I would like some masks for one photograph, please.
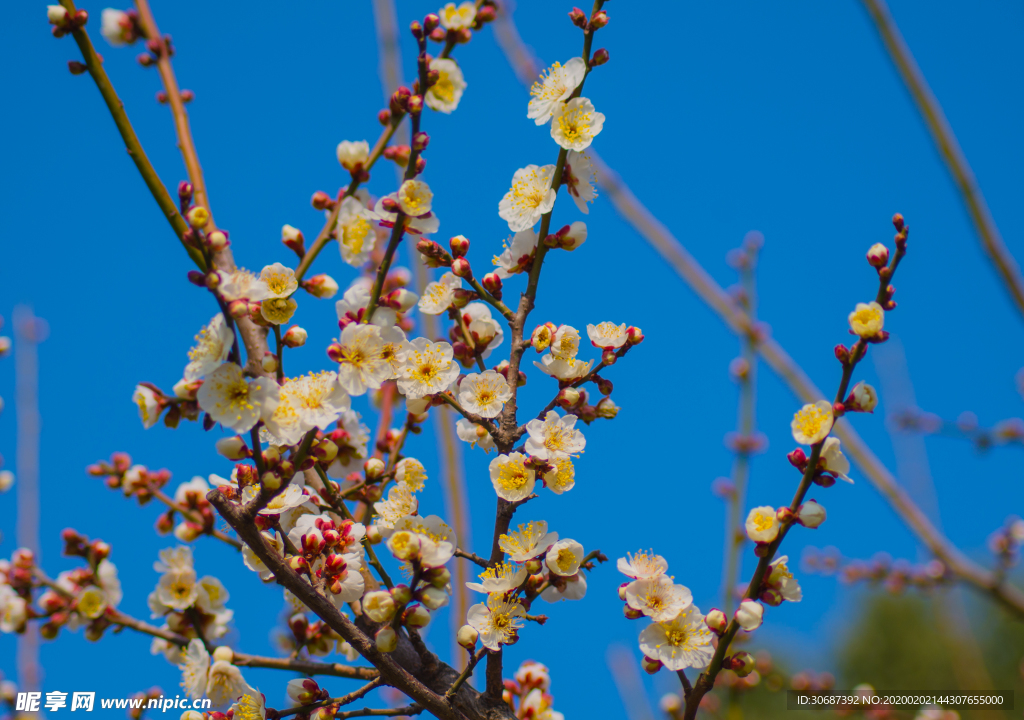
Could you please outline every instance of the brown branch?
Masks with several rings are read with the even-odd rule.
[[[419,715],[425,708],[415,703],[404,707],[383,709],[376,709],[364,708],[361,710],[345,711],[334,714],[335,720],[343,720],[347,718],[378,716],[406,716]]]
[[[161,181],[145,152],[125,112],[123,103],[117,95],[84,27],[75,26],[71,32],[83,56],[83,60],[105,103],[125,144],[128,153],[162,212],[195,264],[202,270],[206,270],[206,263],[200,251],[185,244],[183,239],[189,227],[179,212],[177,204]],[[73,0],[60,0],[61,4],[73,18],[76,12]]]
[[[189,509],[179,504],[160,490],[152,487],[148,490],[155,498],[180,514],[186,519],[191,522],[205,527],[205,523],[200,515],[199,517]],[[237,540],[216,529],[211,526],[208,530],[204,529],[203,533],[211,536],[233,547],[237,550],[241,550],[241,543]]]
[[[285,587],[344,639],[361,655],[378,668],[385,682],[410,696],[442,720],[460,720],[464,715],[471,720],[510,720],[513,716],[509,707],[501,702],[500,695],[496,701],[482,696],[470,687],[464,687],[449,705],[442,696],[459,673],[439,660],[428,668],[411,646],[406,652],[402,645],[393,653],[382,653],[377,649],[375,641],[340,612],[329,599],[323,596],[291,569],[283,558],[266,545],[260,532],[254,525],[245,522],[238,508],[217,491],[211,491],[207,498],[246,544],[267,567],[281,585]]]
[[[300,706],[287,710],[278,712],[276,717],[281,718],[307,712],[314,709],[331,705],[343,706],[351,703],[363,697],[375,688],[381,686],[382,681],[379,676],[362,687],[352,692],[340,697],[332,698],[312,704]]]
[[[457,548],[453,554],[458,557],[469,560],[481,567],[488,568],[489,566],[487,561],[474,553],[462,550]]]
[[[862,0],[890,57],[923,119],[950,174],[965,204],[983,245],[1019,312],[1024,316],[1024,282],[1019,265],[1006,246],[992,216],[972,170],[940,105],[929,86],[893,19],[884,0]]]
[[[316,662],[305,658],[279,658],[258,656],[239,653],[235,653],[233,663],[240,667],[286,670],[308,675],[317,675],[362,680],[370,680],[380,676],[375,668],[346,666],[341,664]]]

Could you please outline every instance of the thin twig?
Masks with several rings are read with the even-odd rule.
[[[378,676],[362,687],[346,695],[321,701],[313,704],[300,706],[287,710],[278,712],[276,717],[281,718],[301,713],[304,713],[314,709],[331,705],[343,706],[351,703],[363,697],[375,688],[379,687],[383,684],[383,680]]]

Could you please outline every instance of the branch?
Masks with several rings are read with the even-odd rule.
[[[161,181],[146,154],[129,120],[122,103],[111,83],[84,27],[75,26],[71,33],[82,53],[85,64],[107,106],[129,154],[153,197],[175,233],[198,268],[206,271],[206,263],[200,251],[185,244],[183,239],[190,228],[178,210],[177,204]],[[59,0],[72,18],[76,12],[73,0]]]
[[[899,73],[934,141],[937,149],[959,191],[982,243],[1019,312],[1024,314],[1024,278],[1016,261],[1005,245],[970,166],[945,116],[941,106],[935,97],[893,19],[884,0],[862,0],[892,61]]]
[[[453,554],[458,557],[469,560],[472,562],[485,569],[489,567],[488,562],[479,556],[471,552],[461,550],[457,548]]]
[[[382,684],[381,678],[379,676],[362,687],[344,696],[329,699],[319,702],[313,704],[300,706],[287,710],[278,712],[276,717],[281,718],[301,713],[304,713],[317,708],[332,705],[344,706],[353,702],[363,697],[368,693]]]
[[[207,498],[224,518],[274,575],[280,585],[285,587],[344,639],[361,655],[378,668],[385,682],[413,698],[441,720],[461,720],[463,714],[471,720],[510,720],[513,716],[508,706],[501,702],[500,695],[495,702],[487,699],[468,686],[462,689],[451,705],[441,697],[458,674],[454,669],[438,661],[428,671],[416,652],[402,652],[402,647],[390,654],[380,652],[371,638],[338,610],[332,602],[318,592],[289,567],[285,560],[267,546],[255,525],[246,523],[238,508],[217,491],[211,491]]]

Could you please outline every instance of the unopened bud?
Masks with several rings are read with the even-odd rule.
[[[454,258],[463,258],[468,252],[470,244],[469,240],[464,235],[459,235],[451,238],[450,243],[451,253]]]
[[[568,15],[573,24],[580,28],[586,28],[587,24],[587,17],[584,11],[577,7],[573,7],[572,11],[569,12]]]
[[[220,230],[214,230],[207,235],[207,246],[214,252],[218,252],[231,245],[226,233]]]
[[[410,25],[410,31],[414,38],[418,40],[423,38],[424,34],[424,29],[422,25],[419,21],[413,20]]]
[[[813,500],[809,500],[799,506],[796,515],[797,522],[806,527],[813,529],[821,525],[826,520],[826,512],[825,508]]]
[[[388,623],[394,616],[396,608],[395,603],[390,593],[386,591],[373,591],[365,595],[362,600],[362,606],[364,614],[374,622],[381,623]]]
[[[398,288],[387,295],[386,300],[388,306],[401,312],[407,312],[416,304],[419,299],[418,295],[404,288]]]
[[[228,311],[232,318],[238,320],[249,316],[249,305],[247,301],[243,299],[239,299],[230,302],[228,306]]]
[[[394,586],[390,591],[395,602],[399,606],[403,606],[410,602],[412,598],[412,593],[409,587],[403,584],[399,584]]]
[[[452,264],[452,271],[455,276],[462,278],[471,279],[473,275],[470,263],[465,257],[457,257]]]
[[[375,637],[376,646],[379,651],[387,653],[393,652],[398,647],[398,637],[396,632],[389,624],[378,630]]]
[[[484,274],[482,281],[483,287],[494,296],[499,297],[502,289],[502,280],[495,272]]]
[[[425,132],[420,131],[416,133],[412,141],[412,148],[419,153],[426,149],[430,141],[430,136]]]
[[[627,603],[623,607],[624,618],[628,619],[633,620],[643,617],[643,613],[642,611],[630,607]]]
[[[870,265],[877,268],[885,267],[888,263],[889,257],[889,250],[883,243],[876,243],[867,252],[867,259]]]
[[[378,114],[378,120],[381,125],[385,127],[389,125],[391,121],[391,114],[390,110],[386,109],[382,109]]]
[[[376,458],[370,458],[364,462],[364,471],[367,479],[376,479],[382,474],[386,466],[382,459]]]
[[[275,373],[279,367],[279,361],[276,355],[268,351],[265,351],[261,362],[262,369],[268,373]]]
[[[407,608],[403,614],[403,623],[406,627],[413,628],[420,628],[424,627],[430,623],[431,617],[430,612],[422,604],[416,603]]]
[[[739,625],[745,630],[750,632],[758,628],[762,624],[764,609],[762,605],[756,601],[749,599],[743,599],[734,614],[734,618]]]
[[[574,407],[579,403],[580,398],[580,394],[578,390],[572,387],[567,387],[562,389],[561,389],[556,397],[556,404],[566,409]]]
[[[447,32],[443,27],[438,27],[433,30],[429,35],[430,39],[436,42],[444,42],[447,36]]]
[[[658,660],[644,656],[642,661],[642,665],[645,672],[652,675],[657,673],[663,667],[663,663],[659,660]]]
[[[313,208],[319,210],[324,210],[332,206],[333,202],[330,196],[326,193],[322,191],[318,191],[313,194],[311,201]]]
[[[408,100],[407,105],[407,109],[410,114],[415,115],[421,113],[424,105],[423,97],[420,95],[413,95]]]
[[[784,599],[779,591],[774,588],[767,588],[762,591],[758,597],[765,604],[774,607],[780,606]]]
[[[788,461],[795,467],[802,470],[806,465],[808,461],[806,456],[802,448],[798,448],[787,454]]]
[[[287,247],[295,252],[298,257],[302,258],[305,253],[304,237],[301,231],[290,225],[287,224],[282,227],[282,243]]]
[[[75,76],[83,74],[88,71],[88,66],[78,61],[68,61],[68,68],[70,73]]]
[[[290,348],[302,347],[306,343],[307,337],[307,333],[301,326],[293,325],[285,332],[282,338],[282,344]]]
[[[49,5],[47,8],[47,18],[50,23],[56,26],[64,26],[68,21],[68,12],[62,5]]]
[[[593,15],[589,23],[589,30],[596,30],[605,27],[608,23],[609,19],[607,15],[604,11],[599,11]]]
[[[457,634],[457,640],[460,645],[466,649],[471,651],[475,649],[479,634],[477,630],[468,624],[460,627]]]
[[[590,61],[590,67],[596,67],[607,63],[609,59],[609,54],[608,50],[604,48],[599,48],[593,55]]]
[[[447,568],[443,567],[431,568],[424,573],[424,579],[436,588],[443,589],[449,584],[451,577],[450,571]]]
[[[261,484],[263,488],[269,491],[274,491],[280,488],[282,483],[281,477],[275,472],[267,471],[261,477]]]
[[[724,612],[716,608],[710,611],[705,617],[705,622],[710,630],[719,636],[723,634],[728,624],[728,620]]]
[[[854,386],[846,402],[847,409],[852,411],[867,412],[872,413],[878,403],[878,397],[875,388],[865,382],[861,381]]]
[[[429,586],[422,589],[417,592],[417,598],[427,609],[432,611],[437,610],[447,605],[449,598],[448,593],[440,588]]]
[[[302,286],[309,293],[315,297],[322,299],[328,299],[333,297],[338,291],[338,284],[332,277],[326,274],[320,274],[303,281]]]
[[[222,438],[216,442],[216,449],[219,454],[228,459],[236,461],[252,457],[252,452],[241,437],[237,435],[235,436]]]
[[[644,340],[644,336],[642,332],[638,327],[632,326],[627,328],[627,341],[632,345],[640,344]]]

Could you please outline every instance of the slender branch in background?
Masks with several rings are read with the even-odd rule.
[[[454,427],[455,421],[450,412],[435,408],[431,413],[437,443],[445,505],[450,524],[463,547],[472,546],[470,510],[465,488],[464,466],[459,443]],[[396,8],[394,0],[372,0],[379,56],[379,71],[383,97],[386,103],[395,89],[403,84]],[[455,563],[452,569],[452,582],[453,592],[449,615],[451,642],[450,656],[455,667],[462,671],[466,666],[467,658],[457,640],[457,631],[465,621],[470,603],[469,592],[465,585],[470,579],[470,575],[463,563]],[[409,248],[410,263],[413,267],[415,290],[421,297],[430,278],[423,256]],[[421,314],[425,336],[433,340],[442,336],[436,316]],[[398,138],[399,144],[409,144],[408,136],[403,125]],[[402,180],[402,169],[396,164],[397,182]]]
[[[1024,449],[1024,421],[1020,418],[1009,418],[999,422],[990,428],[979,426],[977,418],[973,413],[965,412],[954,421],[945,420],[934,414],[910,406],[889,414],[887,419],[895,429],[907,433],[915,433],[965,439],[972,443],[980,451],[986,451],[995,447],[1012,446]]]
[[[632,651],[622,645],[614,644],[609,646],[606,652],[606,661],[622,704],[625,709],[628,720],[654,720],[655,714],[652,708],[641,676],[638,670],[638,663]]]
[[[999,581],[996,575],[974,562],[948,540],[927,518],[899,485],[892,474],[844,418],[837,422],[834,433],[842,442],[844,451],[922,543],[955,575],[980,591],[989,594],[1017,615],[1024,617],[1024,591]],[[622,180],[591,147],[587,152],[594,166],[598,183],[617,210],[644,239],[648,241],[687,284],[725,323],[736,334],[748,334],[754,326],[750,318],[735,306],[727,294],[658,219],[643,205]],[[824,396],[803,370],[773,338],[757,336],[756,352],[802,402],[814,402]],[[528,86],[537,75],[541,66],[524,44],[507,13],[501,12],[493,24],[496,37],[510,63],[517,62],[516,75]]]
[[[149,6],[149,0],[134,0],[139,14],[139,24],[146,38],[156,43],[160,51],[156,53],[158,69],[173,116],[179,149],[182,155],[193,190],[196,205],[204,207],[210,212],[210,223],[208,227],[211,231],[216,228],[201,166],[192,136],[188,115],[171,62],[171,49],[169,39],[161,35],[153,14]]]
[[[177,236],[196,265],[202,270],[206,270],[206,263],[200,251],[185,244],[183,239],[189,227],[180,213],[176,202],[164,186],[147,156],[111,83],[84,27],[76,27],[71,33],[82,53],[84,62],[104,100],[130,156],[155,200]],[[61,5],[73,16],[76,11],[73,0],[60,0]]]
[[[726,499],[726,513],[723,573],[723,610],[727,617],[732,616],[735,588],[739,577],[741,551],[747,539],[741,525],[750,472],[751,457],[759,444],[756,436],[756,403],[757,391],[756,380],[757,356],[754,347],[756,330],[740,335],[740,357],[733,361],[730,371],[739,386],[738,417],[736,432],[730,443],[735,453],[731,476],[731,487]],[[759,233],[750,233],[744,241],[743,247],[729,254],[740,273],[741,282],[738,291],[737,304],[755,323],[757,306],[756,271],[759,250],[763,239]]]
[[[893,19],[884,0],[862,0],[889,55],[930,132],[938,150],[960,193],[985,250],[996,269],[1018,311],[1024,316],[1024,281],[1018,263],[1006,247],[969,164],[945,116],[941,106],[935,97]]]
[[[16,433],[17,520],[16,535],[18,546],[31,550],[37,564],[41,563],[39,531],[40,517],[40,501],[39,480],[41,423],[38,398],[39,385],[38,364],[38,344],[44,340],[47,332],[45,321],[35,316],[31,307],[20,305],[15,307],[12,320],[15,337]],[[39,655],[40,639],[38,633],[29,632],[19,635],[17,646],[17,661],[19,688],[34,691],[39,689],[42,679]]]
[[[205,524],[200,516],[195,515],[192,511],[176,502],[162,491],[156,488],[151,487],[149,491],[156,499],[177,512],[185,519],[199,526],[204,526]],[[204,534],[208,534],[217,539],[222,541],[240,551],[242,546],[239,541],[212,527],[209,531],[204,531]]]

